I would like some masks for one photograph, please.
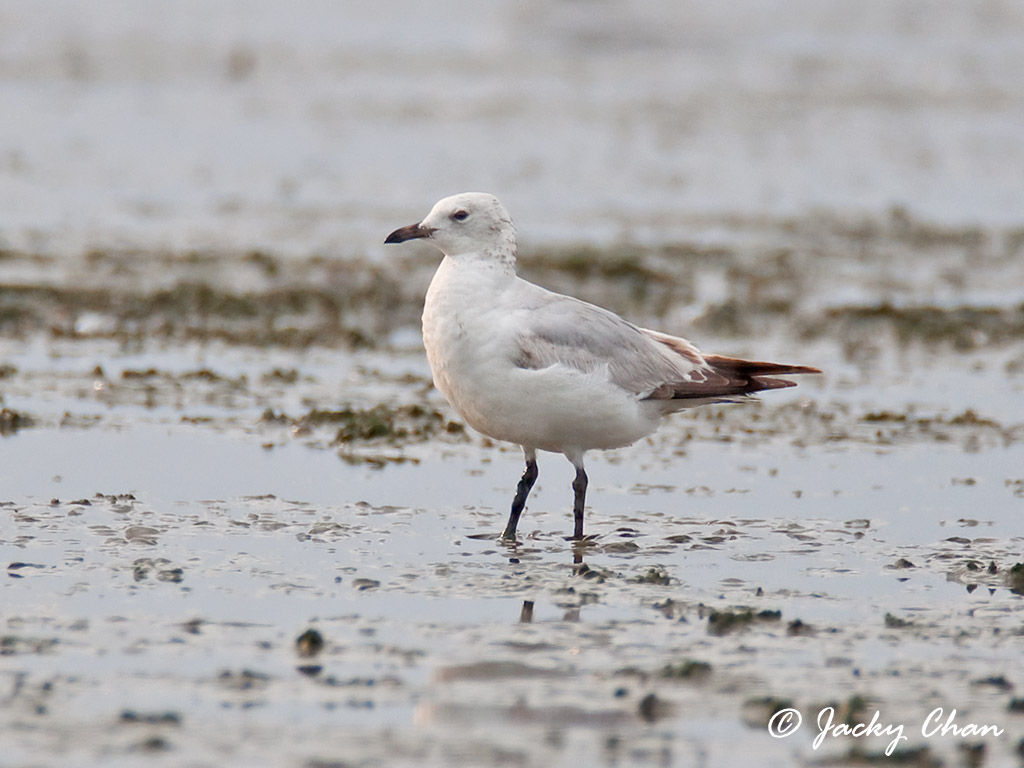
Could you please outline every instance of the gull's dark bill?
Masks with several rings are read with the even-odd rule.
[[[405,242],[409,240],[429,237],[435,230],[429,227],[424,227],[419,223],[398,228],[387,236],[385,240],[385,244],[392,244]]]

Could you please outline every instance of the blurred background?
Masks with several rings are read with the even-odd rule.
[[[1024,4],[1017,0],[747,0],[735,2],[584,0],[296,0],[2,0],[0,15],[0,539],[9,578],[0,583],[0,763],[135,766],[146,755],[177,765],[411,766],[888,765],[884,741],[832,740],[818,753],[809,726],[791,741],[768,736],[767,718],[792,703],[811,724],[822,699],[838,702],[844,718],[906,724],[909,740],[891,760],[910,765],[1013,765],[1022,753],[1020,656],[1024,431]],[[516,548],[496,543],[522,463],[521,452],[471,433],[432,387],[418,329],[424,289],[441,256],[427,245],[383,246],[386,233],[422,218],[437,199],[464,190],[498,194],[519,226],[522,275],[721,353],[818,366],[825,373],[756,403],[678,413],[650,441],[588,458],[588,545],[567,545],[570,469],[561,457],[545,455]],[[1004,738],[921,740],[917,726],[935,706],[1007,729]]]
[[[530,246],[559,242],[663,242],[691,232],[693,215],[792,217],[826,210],[848,216],[884,216],[894,205],[944,226],[1020,224],[1024,162],[1024,8],[1013,0],[946,2],[939,0],[798,0],[731,3],[648,2],[638,5],[607,0],[389,2],[384,4],[306,0],[300,2],[112,0],[99,6],[68,0],[7,0],[0,9],[0,243],[6,248],[73,254],[89,248],[268,249],[278,254],[374,255],[394,223],[421,216],[439,197],[465,190],[492,191],[504,200]]]

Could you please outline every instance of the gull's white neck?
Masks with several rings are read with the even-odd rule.
[[[474,370],[481,349],[491,349],[486,341],[488,330],[493,324],[495,310],[502,305],[517,283],[514,252],[507,251],[503,254],[472,252],[445,256],[435,273],[426,294],[422,318],[423,341],[435,385],[464,417],[465,388],[474,379],[468,371]]]
[[[481,275],[488,274],[498,276],[516,277],[516,259],[514,243],[511,248],[495,246],[485,249],[452,255],[446,254],[439,269],[439,274],[443,268],[446,271],[464,271],[476,273]]]

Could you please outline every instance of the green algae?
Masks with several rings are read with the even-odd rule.
[[[4,407],[0,411],[0,436],[8,436],[13,435],[22,429],[34,426],[36,422],[34,418],[23,412]]]
[[[962,306],[949,308],[933,306],[915,306],[901,307],[886,303],[881,304],[837,307],[827,310],[822,317],[805,319],[801,324],[801,334],[806,339],[820,338],[825,335],[847,338],[857,334],[887,330],[892,332],[899,343],[948,344],[961,352],[1016,342],[1024,338],[1024,304],[1011,307]]]
[[[291,426],[299,435],[328,426],[336,429],[332,443],[337,446],[361,442],[384,442],[394,445],[423,442],[440,435],[463,436],[465,431],[463,424],[449,420],[445,414],[434,408],[418,404],[409,404],[397,406],[381,403],[365,408],[350,406],[336,410],[315,408],[298,417],[293,418],[268,408],[262,415],[260,421],[266,424]]]

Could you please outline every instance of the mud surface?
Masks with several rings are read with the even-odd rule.
[[[1024,224],[1018,200],[1023,153],[1020,9],[1000,1],[962,7],[785,3],[747,15],[677,6],[597,18],[587,4],[440,6],[467,26],[421,24],[316,6],[288,25],[266,8],[202,25],[184,13],[128,3],[110,26],[68,11],[56,26],[26,2],[9,7],[0,88],[13,116],[0,129],[9,148],[0,163],[0,481],[0,761],[3,765],[334,766],[1020,765],[1024,748]],[[438,256],[427,248],[385,253],[379,240],[449,191],[482,186],[502,194],[523,232],[523,275],[614,309],[640,324],[682,334],[709,351],[814,365],[827,372],[756,403],[680,413],[643,444],[589,458],[588,542],[570,543],[571,467],[546,454],[515,546],[498,541],[523,459],[465,428],[431,385],[417,329],[422,296]],[[797,717],[803,717],[797,733],[775,739],[768,730]],[[816,743],[822,712],[837,727]],[[874,736],[841,732],[873,721]]]

